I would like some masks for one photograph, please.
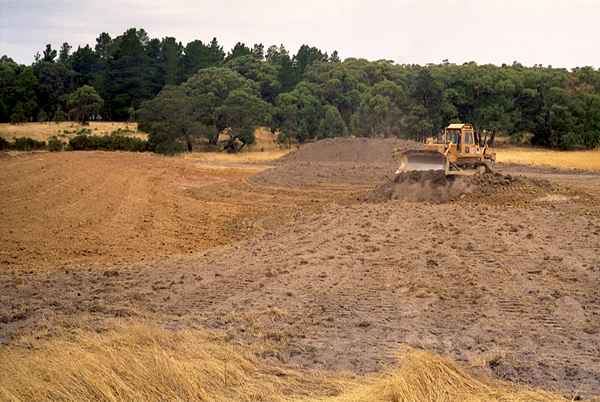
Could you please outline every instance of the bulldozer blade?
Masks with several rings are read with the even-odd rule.
[[[431,151],[408,151],[399,156],[400,165],[396,173],[397,174],[404,172],[413,171],[442,170],[445,170],[445,156],[439,152]]]

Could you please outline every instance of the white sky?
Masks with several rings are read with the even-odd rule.
[[[518,61],[526,65],[538,64],[568,67],[589,65],[600,67],[598,27],[600,20],[600,0],[351,0],[343,1],[321,0],[212,0],[121,0],[86,1],[82,0],[0,0],[0,54],[7,54],[18,62],[31,63],[35,52],[42,50],[47,42],[58,48],[65,40],[75,47],[89,43],[92,47],[99,32],[106,31],[114,37],[130,27],[143,27],[151,37],[174,36],[184,44],[197,38],[207,42],[215,35],[227,51],[239,40],[250,45],[261,41],[265,46],[282,43],[293,53],[303,43],[316,46],[329,53],[337,49],[342,57],[360,57],[370,59],[391,59],[399,63],[438,63],[445,59],[458,63],[469,61],[498,64]]]

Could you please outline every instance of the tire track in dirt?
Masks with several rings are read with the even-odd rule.
[[[297,180],[299,172],[289,165],[253,177],[227,176],[227,183],[185,188],[186,202],[198,202],[237,217],[234,223],[213,220],[237,234],[248,225],[259,226],[230,244],[186,256],[178,255],[147,262],[94,266],[84,263],[61,270],[26,273],[14,271],[2,272],[1,315],[0,338],[17,339],[19,334],[67,325],[72,319],[96,329],[113,317],[148,317],[170,328],[202,327],[224,331],[232,342],[260,342],[264,347],[263,357],[294,366],[322,369],[349,370],[359,373],[378,371],[394,360],[393,356],[403,343],[444,354],[502,378],[557,390],[569,396],[600,394],[600,293],[600,215],[592,212],[600,194],[588,182],[569,177],[567,190],[587,195],[564,202],[557,198],[536,202],[547,193],[530,194],[528,186],[471,196],[443,204],[401,202],[361,203],[353,195],[384,180],[380,166],[357,176],[361,162],[348,161],[321,169],[319,163],[302,165],[308,178]],[[270,224],[261,226],[265,213],[279,206],[283,211]],[[169,209],[169,199],[158,198],[167,214],[179,214]],[[175,183],[194,182],[182,172]],[[243,215],[235,215],[247,208],[256,208]],[[310,177],[319,177],[320,184],[310,182]],[[333,194],[329,190],[341,186],[341,192]]]

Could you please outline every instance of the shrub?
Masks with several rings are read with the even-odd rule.
[[[40,122],[47,122],[48,120],[48,116],[44,110],[40,110],[39,114],[38,112],[37,121]]]
[[[73,150],[94,150],[117,151],[121,151],[142,152],[148,150],[148,145],[147,141],[134,137],[113,134],[101,136],[84,134],[79,134],[69,140],[69,147]],[[81,129],[85,131],[90,129]]]
[[[152,146],[151,150],[156,153],[168,155],[172,155],[180,153],[185,152],[186,148],[182,143],[175,141],[163,141]]]
[[[0,150],[6,150],[10,148],[10,144],[7,140],[2,137],[0,137]]]
[[[50,152],[56,152],[63,151],[65,145],[58,137],[54,136],[53,136],[48,139],[48,143],[47,147]]]
[[[16,150],[25,151],[38,150],[46,148],[46,142],[37,140],[27,137],[22,137],[18,138],[15,138],[14,142],[11,147]]]
[[[77,130],[76,135],[90,135],[92,134],[92,130],[89,128],[79,128],[81,129]]]
[[[55,113],[53,118],[54,122],[59,123],[65,121],[67,118],[65,114],[61,108],[59,107]]]

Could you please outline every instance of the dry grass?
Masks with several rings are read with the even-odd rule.
[[[27,137],[39,140],[47,141],[50,136],[58,136],[62,138],[72,138],[80,128],[88,128],[96,135],[107,135],[118,129],[126,129],[136,132],[135,136],[140,138],[147,139],[147,134],[137,130],[137,123],[111,122],[90,122],[87,127],[75,122],[67,122],[57,123],[50,122],[46,123],[32,123],[16,124],[0,123],[0,137],[10,140],[20,137]]]
[[[256,357],[260,350],[230,345],[222,339],[200,331],[171,331],[143,325],[134,325],[115,329],[101,334],[83,332],[76,336],[49,341],[30,350],[6,346],[0,349],[0,400],[7,401],[223,401],[322,401],[337,402],[364,401],[391,402],[408,401],[565,401],[556,395],[476,378],[468,375],[451,362],[422,351],[406,351],[399,367],[385,374],[351,381],[348,376],[289,370],[267,364]]]
[[[112,330],[102,334],[82,333],[71,340],[53,340],[32,351],[4,348],[0,350],[0,401],[223,401],[287,401],[284,395],[305,396],[311,392],[326,393],[335,392],[338,386],[317,373],[307,374],[271,367],[259,362],[253,353],[227,343],[221,339],[199,331],[169,331],[141,325]]]
[[[338,397],[320,399],[324,402],[356,402],[360,401],[381,402],[408,402],[412,401],[445,402],[457,401],[466,402],[486,402],[495,401],[518,402],[534,402],[567,401],[560,396],[550,393],[486,379],[480,379],[470,375],[448,360],[424,351],[411,350],[401,358],[400,366],[392,372],[373,380],[368,384],[358,386],[346,391]]]
[[[600,171],[600,150],[582,151],[560,151],[532,148],[510,147],[497,149],[497,158],[499,162],[523,164],[537,166],[548,166],[562,168]]]

